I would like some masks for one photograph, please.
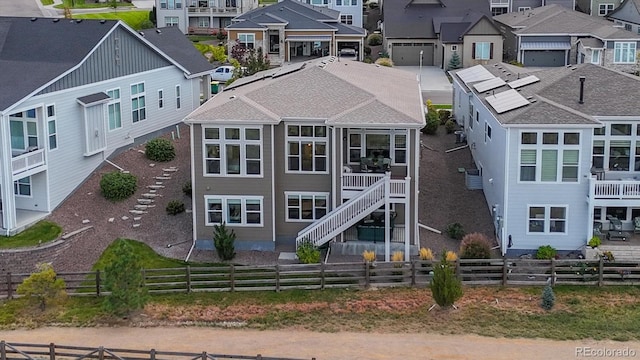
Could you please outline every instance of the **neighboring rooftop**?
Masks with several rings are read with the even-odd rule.
[[[602,40],[633,39],[640,39],[640,35],[615,26],[612,22],[597,16],[591,16],[578,11],[571,10],[559,5],[554,4],[540,7],[529,10],[504,14],[492,17],[494,20],[515,29],[514,33],[521,35],[536,35],[540,34],[559,35],[565,34],[578,35],[590,35],[598,38]]]
[[[222,92],[212,98],[187,117],[187,122],[226,122],[254,120],[258,122],[276,123],[285,118],[304,118],[325,119],[327,124],[347,126],[356,124],[382,127],[397,126],[420,127],[424,126],[424,116],[417,78],[414,74],[396,69],[353,61],[340,61],[332,56],[307,62],[287,65],[281,68],[269,70],[256,74],[249,78],[242,78]],[[247,107],[251,107],[252,116],[239,118],[239,114],[246,113]]]
[[[187,73],[189,78],[198,76],[212,71],[213,67],[207,60],[193,45],[181,31],[176,27],[166,27],[164,28],[144,30],[144,32],[140,32],[144,38],[173,60]]]
[[[638,14],[640,14],[640,0],[625,0],[612,12],[608,14],[608,18],[624,21],[630,23],[640,24],[639,21]],[[634,9],[628,9],[627,7],[630,7]]]
[[[470,91],[474,91],[503,125],[518,124],[543,124],[547,125],[568,124],[598,124],[594,117],[601,116],[640,116],[640,103],[628,100],[640,95],[640,78],[593,64],[584,64],[540,70],[533,70],[529,73],[518,74],[511,72],[505,64],[479,65],[469,68],[450,72]],[[504,79],[505,84],[479,93],[474,85],[491,79],[486,71],[495,77]],[[502,108],[496,109],[496,97],[500,98],[502,92],[509,95],[506,107],[501,102],[497,105]],[[531,77],[532,81],[525,81],[523,85],[515,88],[519,95],[513,95],[513,86],[517,80]],[[583,99],[583,103],[579,104],[580,94],[580,77],[585,77]],[[469,74],[485,74],[480,78]],[[528,102],[523,105],[522,98]]]

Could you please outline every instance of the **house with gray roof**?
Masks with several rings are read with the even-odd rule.
[[[626,30],[634,32],[640,35],[640,0],[629,0],[624,2],[612,12],[608,14],[608,19],[609,19],[615,22],[615,24],[622,26]]]
[[[0,18],[0,101],[0,235],[13,234],[49,214],[114,152],[167,127],[177,124],[209,96],[208,86],[211,67],[178,29],[170,28],[135,31],[119,21],[5,17]]]
[[[502,63],[452,71],[454,95],[453,113],[456,120],[463,129],[479,174],[487,204],[493,216],[495,230],[503,254],[510,255],[535,252],[538,247],[548,245],[565,252],[582,250],[594,234],[619,239],[631,238],[634,227],[634,219],[640,217],[640,145],[640,104],[628,100],[640,91],[640,78],[635,76],[593,64],[587,64],[532,70]]]
[[[199,35],[216,35],[221,32],[224,32],[224,28],[231,24],[231,20],[235,17],[258,7],[258,0],[155,0],[157,27],[176,27],[181,30],[184,34]]]
[[[623,0],[576,0],[576,6],[575,10],[588,14],[592,16],[606,17],[608,16],[623,3]]]
[[[364,54],[364,39],[367,33],[363,28],[340,22],[341,12],[326,7],[310,5],[294,0],[284,0],[275,4],[250,11],[233,19],[233,23],[227,27],[229,42],[228,41],[229,54],[235,44],[241,44],[247,48],[252,49],[263,48],[263,53],[267,55],[272,65],[280,65],[287,62],[300,61],[327,56],[338,56],[343,49],[352,49],[356,51],[358,59],[362,61]]]
[[[192,250],[213,248],[214,226],[224,224],[236,233],[235,249],[274,250],[278,245],[309,242],[319,246],[329,243],[339,252],[351,249],[357,255],[369,248],[389,260],[392,251],[403,251],[406,259],[419,247],[417,201],[420,148],[420,131],[425,125],[423,107],[418,81],[414,75],[401,70],[331,57],[290,64],[237,80],[185,118],[191,132],[194,240]]]
[[[504,37],[505,61],[515,60],[527,66],[538,67],[563,66],[588,62],[630,73],[637,71],[636,60],[636,50],[640,41],[640,34],[629,31],[603,18],[590,16],[581,12],[569,10],[557,5],[548,5],[521,12],[500,15],[493,18],[499,25]]]

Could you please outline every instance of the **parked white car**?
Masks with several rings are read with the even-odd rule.
[[[234,66],[226,65],[222,66],[220,66],[214,69],[211,73],[211,80],[215,81],[226,82],[232,78],[234,74]]]

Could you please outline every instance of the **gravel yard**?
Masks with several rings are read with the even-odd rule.
[[[122,202],[112,203],[100,196],[99,184],[102,174],[118,169],[108,163],[98,170],[50,215],[49,219],[61,225],[65,234],[89,225],[93,228],[75,236],[74,245],[55,259],[53,263],[55,269],[60,272],[89,270],[107,246],[115,239],[121,237],[134,239],[145,242],[161,255],[185,260],[191,245],[192,233],[192,223],[190,211],[174,216],[166,215],[165,206],[171,200],[181,200],[191,210],[191,199],[182,193],[182,186],[190,180],[189,139],[188,127],[181,125],[180,139],[174,139],[177,157],[170,162],[153,164],[143,153],[144,145],[132,147],[120,153],[111,160],[115,165],[138,176],[138,190],[136,195]],[[467,190],[464,185],[464,174],[457,172],[460,167],[473,167],[469,149],[464,149],[448,153],[443,152],[456,146],[454,134],[446,134],[442,126],[437,136],[422,135],[420,193],[420,223],[444,231],[447,224],[459,221],[467,232],[482,232],[493,238],[491,218],[481,190]],[[457,250],[460,242],[421,228],[420,239],[421,246],[430,248],[439,253],[444,250]],[[277,262],[279,251],[293,251],[293,249],[279,247],[277,252],[239,251],[234,262],[241,264],[272,264]],[[157,189],[154,206],[137,215],[130,213],[143,193],[149,193],[148,186],[160,181],[164,187]],[[218,260],[212,251],[195,251],[190,260],[211,262]],[[340,257],[331,254],[329,262],[360,261],[360,257]],[[170,179],[158,180],[154,178],[170,174]],[[162,171],[172,167],[178,168],[176,172]]]

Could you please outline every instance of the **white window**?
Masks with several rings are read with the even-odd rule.
[[[238,36],[237,43],[242,44],[245,48],[249,49],[253,49],[255,45],[255,34],[247,33],[239,33]]]
[[[179,17],[167,16],[165,18],[165,26],[169,27],[174,26],[179,26]]]
[[[25,196],[30,197],[32,193],[31,190],[31,184],[30,177],[27,177],[14,181],[14,194],[20,196]]]
[[[38,149],[38,129],[36,121],[28,121],[10,120],[11,147],[13,150],[26,151],[30,149]],[[23,113],[19,113],[20,117],[22,117]]]
[[[297,221],[311,222],[319,219],[326,215],[328,208],[328,203],[329,193],[295,193],[285,192],[286,202],[286,221],[294,222]]]
[[[328,0],[308,0],[307,3],[318,6],[323,5],[328,5]],[[336,5],[341,5],[337,2],[341,0],[336,0]]]
[[[108,106],[109,130],[114,130],[122,127],[121,114],[120,91],[119,87],[116,89],[108,90],[107,94],[110,98]]]
[[[262,172],[262,132],[261,128],[247,127],[225,127],[217,128],[213,127],[203,128],[203,141],[204,167],[203,171],[205,175],[250,176],[261,176]]]
[[[531,234],[535,233],[560,234],[567,234],[567,206],[532,205],[528,207],[528,222],[527,233]]]
[[[493,7],[491,8],[492,16],[495,16],[507,13],[508,11],[508,6],[506,7],[501,6],[499,7]]]
[[[132,118],[134,123],[141,121],[146,119],[146,114],[145,93],[144,82],[131,85],[131,96]]]
[[[243,226],[248,227],[263,226],[263,197],[259,196],[205,196],[205,224],[208,226],[218,225],[224,223],[230,226]]]
[[[57,138],[57,127],[56,122],[55,105],[49,105],[46,107],[47,117],[48,140],[49,150],[57,149],[58,145]]]
[[[362,157],[377,157],[390,158],[393,165],[404,165],[407,161],[407,135],[406,130],[397,129],[393,130],[381,131],[354,129],[349,129],[348,143],[349,151],[349,162],[352,164],[360,163]]]
[[[593,49],[591,55],[591,63],[599,65],[600,63],[600,58],[601,50],[597,49]]]
[[[520,12],[528,10],[531,10],[531,7],[525,6],[523,7],[518,7],[518,11]]]
[[[454,52],[458,51],[458,45],[451,45],[451,51]]]
[[[287,172],[322,172],[326,173],[328,170],[328,138],[326,126],[302,125],[287,125],[286,136],[287,149],[286,153],[287,159]]]
[[[599,4],[598,13],[599,16],[605,16],[609,14],[610,12],[614,10],[614,4],[612,3],[601,3],[603,4]]]
[[[490,125],[485,121],[485,136],[484,141],[486,144],[487,140],[490,140],[492,135],[492,129]]]
[[[207,17],[199,17],[198,20],[198,27],[201,27],[208,28],[210,23],[209,22],[209,18]]]
[[[473,51],[472,58],[480,60],[487,60],[491,59],[492,55],[492,52],[493,44],[489,42],[478,42],[473,44]]]
[[[344,24],[352,25],[353,23],[353,15],[352,15],[346,14],[348,15],[340,15],[340,22]]]
[[[180,85],[178,85],[175,87],[176,105],[176,109],[180,109],[181,107],[181,90]]]
[[[575,132],[522,132],[521,135],[519,165],[520,172],[519,176],[521,182],[578,182],[580,146],[580,134]]]
[[[182,0],[161,0],[161,8],[165,8],[163,7],[162,6],[162,2],[166,2],[167,3],[166,8],[171,9],[181,9],[182,7]]]
[[[158,91],[158,108],[160,109],[164,107],[164,101],[163,90],[161,89],[159,90]]]
[[[614,63],[635,63],[636,55],[636,42],[615,42],[614,49]]]

